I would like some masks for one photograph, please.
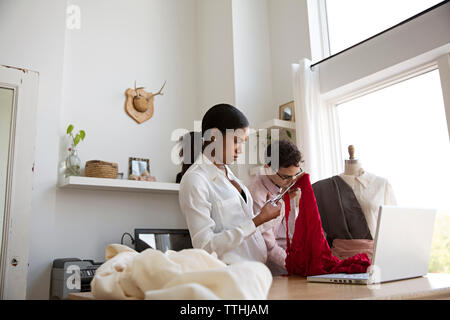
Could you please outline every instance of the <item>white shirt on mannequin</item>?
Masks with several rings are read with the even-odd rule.
[[[396,205],[396,199],[391,184],[385,179],[367,172],[359,166],[354,172],[349,172],[349,170],[339,175],[353,190],[364,214],[373,239],[375,236],[380,205]]]

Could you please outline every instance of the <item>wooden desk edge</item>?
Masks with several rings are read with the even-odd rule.
[[[450,300],[450,289],[447,290],[435,290],[431,292],[414,293],[407,295],[398,295],[386,296],[371,298],[361,298],[355,300]],[[67,296],[69,300],[97,300],[92,294],[91,292],[84,292],[82,293],[71,293]],[[276,299],[270,299],[273,300],[278,300]]]
[[[68,299],[71,300],[96,300],[92,293],[93,292],[82,292],[78,293],[69,293],[68,295]]]
[[[421,291],[405,294],[398,294],[375,297],[361,298],[355,300],[450,300],[450,288],[438,288],[440,289],[435,289],[427,291]]]
[[[423,290],[410,293],[399,294],[385,295],[374,297],[365,297],[357,298],[354,300],[435,300],[433,299],[439,300],[443,299],[448,300],[450,299],[450,287],[444,287],[428,290]],[[80,293],[69,293],[68,298],[70,300],[96,300],[92,293],[93,292],[82,292]],[[267,300],[285,300],[283,299],[277,299],[273,297]],[[334,286],[335,284],[331,283],[328,285]],[[270,297],[270,290],[268,295]],[[281,278],[287,279],[284,277],[280,277]],[[407,280],[400,280],[403,281],[409,281]],[[351,300],[349,299],[342,299],[345,300]],[[447,276],[447,274],[441,274]],[[327,285],[326,283],[321,285]]]

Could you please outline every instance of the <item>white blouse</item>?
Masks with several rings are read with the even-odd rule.
[[[256,227],[252,219],[254,218],[252,197],[246,186],[233,174],[229,167],[225,165],[229,179],[237,182],[246,195],[247,203],[237,189],[227,178],[224,172],[217,168],[207,156],[201,154],[185,173],[180,183],[179,199],[181,210],[185,217],[192,241],[193,247],[203,249],[210,253],[215,252],[220,260],[228,264],[246,260],[257,261],[265,263],[267,259],[267,248],[260,229]]]
[[[386,179],[367,172],[362,169],[360,169],[357,175],[349,175],[341,174],[340,177],[352,188],[364,214],[373,239],[375,236],[379,211],[379,207],[382,205],[396,205],[396,200],[392,186]]]

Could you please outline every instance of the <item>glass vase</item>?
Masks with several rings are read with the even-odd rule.
[[[69,148],[69,154],[66,159],[65,162],[66,166],[65,175],[66,177],[71,176],[79,176],[81,172],[81,161],[79,157],[78,156],[77,150],[73,148]]]

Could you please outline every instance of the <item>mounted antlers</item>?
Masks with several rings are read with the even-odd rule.
[[[165,95],[161,92],[165,86],[166,80],[159,91],[155,94],[145,91],[143,87],[136,88],[136,82],[135,80],[134,89],[127,89],[126,94],[127,98],[125,107],[128,114],[135,120],[139,123],[141,123],[149,119],[153,116],[154,106],[154,97],[158,95]]]
[[[152,94],[150,98],[158,95],[164,95],[162,92],[163,88],[165,87],[166,81],[165,81],[161,88],[157,93],[153,94]]]

